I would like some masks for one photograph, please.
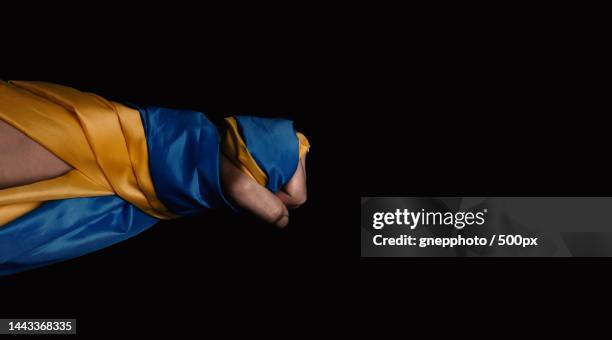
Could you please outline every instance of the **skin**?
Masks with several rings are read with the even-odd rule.
[[[289,221],[289,214],[288,209],[296,208],[305,203],[307,196],[306,185],[305,156],[301,158],[297,170],[289,182],[277,193],[273,193],[266,188],[260,185],[248,176],[243,173],[229,161],[226,157],[222,155],[221,162],[221,180],[223,188],[225,194],[230,196],[237,205],[249,211],[261,219],[280,228],[285,227]]]
[[[235,204],[267,222],[281,228],[285,227],[289,221],[289,209],[297,208],[305,202],[307,197],[306,184],[305,156],[300,158],[297,170],[289,182],[277,193],[273,193],[243,173],[222,154],[221,159],[221,181],[224,193],[233,200]],[[27,184],[63,175],[72,169],[72,167],[18,130],[0,119],[0,189]]]
[[[32,183],[38,181],[59,176],[69,171],[72,167],[21,132],[4,121],[0,120],[0,189],[15,186]]]

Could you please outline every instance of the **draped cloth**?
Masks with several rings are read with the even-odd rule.
[[[0,189],[0,276],[76,257],[114,244],[142,232],[160,220],[196,214],[204,209],[232,207],[230,201],[224,196],[220,185],[219,156],[222,151],[246,173],[275,192],[290,179],[296,168],[298,157],[308,150],[309,144],[305,137],[294,130],[291,122],[286,120],[243,117],[232,118],[235,126],[228,125],[222,143],[215,126],[201,112],[153,107],[141,108],[128,106],[68,87],[49,83],[20,81],[0,82],[0,118],[22,132],[74,168],[61,176],[11,188]]]

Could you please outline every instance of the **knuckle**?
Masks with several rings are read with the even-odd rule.
[[[281,218],[284,214],[283,208],[279,206],[275,206],[277,207],[270,208],[268,212],[269,212],[269,217],[271,221],[275,221]]]

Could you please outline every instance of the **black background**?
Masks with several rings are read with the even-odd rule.
[[[0,76],[3,80],[19,79],[55,82],[98,94],[114,100],[202,111],[216,122],[232,113],[282,117],[294,120],[296,129],[308,136],[312,146],[307,166],[309,197],[306,205],[291,213],[290,226],[281,231],[249,217],[223,211],[211,211],[199,216],[160,223],[138,236],[109,248],[63,263],[3,278],[1,289],[12,293],[2,297],[2,312],[11,317],[78,317],[79,333],[89,334],[120,329],[141,331],[153,324],[161,330],[171,330],[181,317],[187,318],[176,331],[196,330],[208,313],[231,318],[246,314],[265,316],[264,309],[273,308],[268,317],[291,316],[284,311],[291,305],[317,301],[317,287],[338,285],[343,272],[349,270],[346,260],[353,261],[359,256],[355,233],[350,233],[349,220],[357,220],[358,199],[357,187],[346,178],[353,171],[342,169],[351,145],[360,133],[350,134],[352,114],[338,101],[345,91],[346,78],[340,84],[340,74],[346,67],[331,42],[313,43],[306,32],[285,33],[275,25],[265,33],[250,34],[243,30],[204,37],[164,31],[129,37],[119,35],[115,40],[100,36],[83,39],[77,32],[69,31],[58,40],[37,40],[35,50],[14,48],[3,64]],[[333,244],[344,231],[346,237],[338,244]],[[175,321],[162,323],[154,321],[164,317]]]
[[[359,259],[358,236],[359,197],[368,195],[551,196],[606,196],[610,194],[608,136],[604,52],[596,21],[577,27],[544,23],[539,15],[525,22],[485,15],[477,22],[462,17],[452,22],[435,10],[425,19],[418,13],[374,13],[360,17],[347,8],[329,13],[330,9],[274,18],[251,15],[245,25],[236,25],[243,17],[203,24],[207,20],[168,22],[140,17],[108,35],[109,24],[105,20],[96,32],[85,35],[73,26],[60,32],[32,34],[24,45],[6,50],[0,78],[54,81],[111,98],[169,107],[197,109],[217,119],[233,112],[294,118],[296,127],[308,136],[313,147],[308,159],[309,203],[292,214],[289,228],[279,231],[246,217],[216,211],[205,216],[158,224],[144,234],[112,247],[78,259],[3,279],[2,313],[15,317],[78,317],[80,333],[112,332],[116,328],[138,332],[151,328],[168,331],[201,331],[200,327],[220,327],[227,332],[261,330],[281,324],[301,324],[291,332],[314,332],[322,322],[340,331],[380,321],[406,321],[409,313],[424,315],[426,320],[460,318],[464,308],[473,307],[479,317],[507,307],[522,307],[524,317],[536,317],[544,309],[592,299],[606,301],[591,288],[604,288],[604,260],[459,260],[396,259],[377,261]],[[571,289],[580,290],[581,298],[568,293]],[[391,307],[407,307],[393,315]],[[339,321],[348,315],[350,324]]]

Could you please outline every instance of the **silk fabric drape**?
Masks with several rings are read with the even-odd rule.
[[[305,137],[294,130],[291,121],[238,116],[230,119],[222,141],[215,126],[201,112],[153,107],[131,107],[107,100],[99,96],[56,84],[18,81],[9,83],[0,81],[0,118],[21,131],[74,168],[62,176],[25,185],[0,190],[0,276],[76,257],[130,238],[161,220],[196,214],[205,209],[234,207],[223,194],[220,182],[220,154],[221,150],[238,166],[261,184],[276,192],[290,179],[296,169],[299,156],[308,151],[309,145]]]

